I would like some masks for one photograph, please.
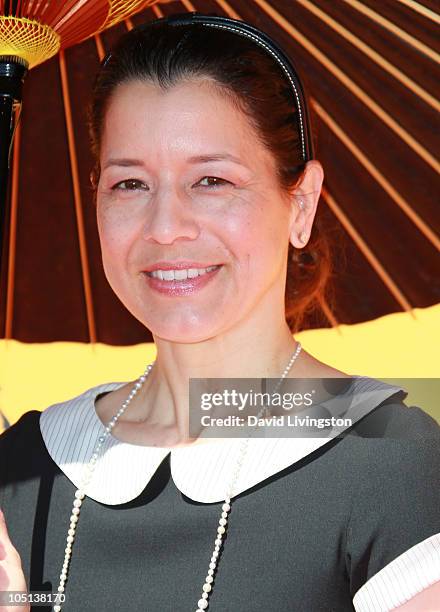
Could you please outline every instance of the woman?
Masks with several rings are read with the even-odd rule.
[[[293,337],[303,314],[322,291],[329,274],[329,248],[315,218],[323,177],[322,165],[314,159],[306,101],[300,80],[278,46],[263,33],[242,22],[194,13],[156,21],[128,32],[106,58],[97,79],[90,115],[90,128],[97,164],[92,174],[103,263],[108,282],[127,309],[153,333],[158,358],[137,381],[104,383],[42,412],[30,411],[0,437],[1,501],[8,527],[2,522],[1,580],[3,589],[60,592],[66,599],[52,608],[64,612],[114,609],[179,610],[257,611],[270,610],[415,610],[434,597],[440,574],[439,452],[440,428],[423,410],[403,404],[404,390],[361,376],[330,402],[331,411],[347,401],[356,408],[357,422],[331,438],[204,439],[189,428],[189,378],[351,379],[349,375],[315,359]],[[299,256],[308,242],[312,256],[308,263]]]

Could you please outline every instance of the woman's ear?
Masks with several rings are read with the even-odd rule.
[[[306,165],[300,185],[295,190],[292,197],[292,213],[290,231],[290,241],[294,247],[299,249],[304,247],[308,242],[311,232],[324,178],[324,172],[321,163],[317,160],[310,160]]]

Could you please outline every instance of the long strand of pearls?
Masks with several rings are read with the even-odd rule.
[[[222,543],[222,539],[226,529],[228,514],[231,508],[231,500],[236,482],[247,451],[249,440],[258,425],[254,425],[251,433],[242,443],[240,448],[239,457],[237,461],[236,468],[223,503],[221,516],[217,530],[214,549],[210,560],[208,572],[202,588],[202,597],[198,602],[196,612],[200,612],[200,610],[204,610],[209,606],[208,599],[212,589],[212,584]],[[301,350],[301,345],[298,341],[296,349],[291,358],[273,392],[275,393],[288,373]],[[266,409],[264,405],[256,417],[259,418]]]
[[[66,540],[65,555],[58,588],[58,594],[64,594],[75,535],[81,507],[85,496],[85,490],[91,479],[96,465],[101,448],[106,438],[110,433],[118,420],[142,386],[154,366],[155,362],[149,364],[134,386],[129,395],[118,411],[107,424],[103,433],[99,438],[89,463],[85,466],[83,478],[80,487],[76,490],[70,520],[70,524]],[[249,436],[245,439],[240,448],[240,452],[233,477],[223,504],[213,551],[209,565],[208,573],[202,588],[202,598],[198,601],[196,612],[207,609],[209,595],[212,591],[212,584],[222,541],[226,529],[228,514],[230,510],[234,487],[247,450],[249,440],[257,426],[256,425]],[[297,341],[297,346],[276,387],[274,392],[278,389],[301,351],[301,344]],[[59,600],[53,607],[53,612],[61,612],[61,604]],[[258,418],[266,409],[265,405],[258,414]]]

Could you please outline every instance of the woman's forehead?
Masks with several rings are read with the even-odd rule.
[[[165,153],[190,157],[223,153],[223,157],[235,157],[243,161],[258,154],[258,138],[248,118],[225,96],[218,93],[209,85],[202,82],[187,82],[176,85],[165,91],[150,83],[135,81],[119,85],[110,99],[105,118],[102,145],[104,150],[122,145],[131,150],[161,150]],[[264,150],[259,153],[265,155]]]
[[[188,81],[182,82],[165,89],[151,83],[136,80],[120,84],[116,87],[109,100],[106,116],[113,120],[121,114],[126,120],[130,117],[137,120],[142,118],[155,124],[159,121],[165,122],[170,116],[174,115],[182,120],[209,121],[212,127],[217,127],[219,122],[215,118],[220,116],[226,118],[230,122],[242,124],[242,129],[246,129],[248,121],[246,116],[235,106],[229,98],[218,89],[214,88],[210,82],[196,81]]]

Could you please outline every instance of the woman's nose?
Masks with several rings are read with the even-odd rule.
[[[199,229],[190,204],[189,198],[183,194],[179,194],[176,190],[167,189],[158,192],[151,201],[148,216],[145,223],[144,234],[145,239],[165,244],[172,243],[179,238],[188,238],[193,239],[197,237]]]

